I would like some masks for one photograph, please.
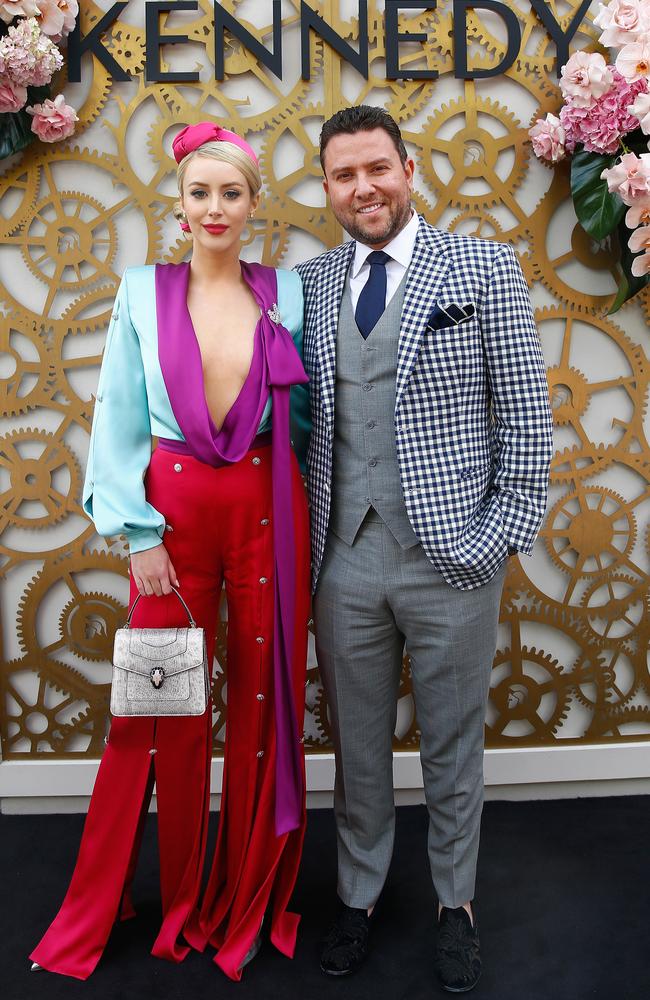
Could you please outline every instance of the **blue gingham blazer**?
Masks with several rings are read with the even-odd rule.
[[[545,511],[552,446],[552,423],[544,361],[524,276],[511,245],[441,232],[420,219],[403,302],[396,376],[395,431],[402,492],[410,522],[434,568],[452,585],[465,591],[481,586],[493,576],[511,550],[530,554]],[[322,562],[329,520],[335,410],[336,342],[340,304],[355,245],[351,241],[296,267],[305,287],[304,364],[309,375],[313,428],[307,461],[311,514],[314,589]],[[440,327],[440,309],[451,305],[473,314]]]

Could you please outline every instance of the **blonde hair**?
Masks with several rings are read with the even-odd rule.
[[[192,151],[179,162],[177,169],[177,181],[179,194],[182,198],[183,182],[186,169],[190,161],[198,156],[209,157],[230,164],[239,170],[244,176],[248,184],[252,199],[259,194],[262,184],[259,168],[244,151],[232,143],[225,141],[208,141]],[[178,219],[183,218],[184,214],[180,200],[175,205],[173,211],[174,217]]]

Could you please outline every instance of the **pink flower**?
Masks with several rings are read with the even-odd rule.
[[[638,277],[642,277],[649,273],[650,273],[650,252],[647,252],[637,257],[634,258],[631,268],[632,274]]]
[[[0,19],[6,24],[10,24],[14,17],[31,17],[39,12],[39,5],[37,0],[0,0]]]
[[[638,120],[628,109],[639,93],[646,93],[649,85],[645,79],[630,83],[613,69],[613,80],[611,88],[589,108],[577,107],[571,103],[565,105],[560,112],[560,120],[566,132],[565,146],[568,153],[573,153],[577,144],[583,144],[585,150],[603,153],[614,153],[619,150],[621,137],[638,128]]]
[[[636,199],[628,210],[625,217],[625,224],[631,231],[638,226],[650,226],[650,193]]]
[[[54,43],[41,33],[36,19],[32,17],[20,20],[15,26],[8,28],[8,34],[0,39],[0,66],[5,74],[14,83],[24,86],[42,86],[49,83],[54,72],[63,66],[63,57]]]
[[[645,93],[638,94],[633,104],[628,107],[628,112],[636,118],[639,122],[642,130],[644,134],[650,134],[650,93]]]
[[[578,51],[572,55],[563,67],[561,72],[560,87],[566,101],[576,107],[589,107],[610,88],[613,80],[612,71],[601,54]]]
[[[75,132],[74,123],[79,120],[73,107],[66,104],[63,95],[59,94],[54,100],[47,99],[42,103],[27,108],[27,113],[33,116],[32,130],[43,142],[54,142],[68,138]]]
[[[632,234],[628,242],[629,249],[634,253],[644,252],[633,260],[631,269],[633,274],[638,277],[642,277],[646,274],[650,273],[650,226],[644,226],[635,230]]]
[[[39,15],[38,20],[42,32],[57,42],[68,35],[74,27],[79,8],[77,0],[38,0]]]
[[[622,156],[619,162],[612,167],[603,171],[600,176],[607,181],[609,193],[617,193],[626,205],[632,206],[635,201],[650,195],[650,153],[646,153],[638,157],[633,153],[627,153]]]
[[[0,113],[12,113],[21,109],[24,105],[27,99],[27,88],[13,83],[9,80],[0,80]]]
[[[537,157],[548,162],[556,163],[565,157],[565,131],[559,118],[549,113],[545,119],[538,119],[529,132],[534,152]]]
[[[599,40],[602,46],[618,48],[636,40],[650,29],[650,13],[646,0],[612,0],[607,5],[600,4],[598,13],[593,23],[604,29]]]
[[[618,54],[615,65],[617,70],[629,81],[633,81],[650,76],[650,37],[646,36],[639,41],[624,45]]]

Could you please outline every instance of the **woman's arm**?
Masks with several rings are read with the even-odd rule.
[[[93,520],[98,532],[103,535],[125,534],[132,556],[154,549],[161,550],[145,561],[137,560],[143,570],[139,576],[145,593],[158,592],[153,580],[157,580],[162,588],[165,576],[169,577],[168,557],[161,541],[165,525],[164,516],[145,500],[144,477],[151,455],[151,431],[144,369],[138,336],[130,317],[128,293],[128,272],[126,272],[119,288],[108,333],[97,392],[83,495],[84,510]]]

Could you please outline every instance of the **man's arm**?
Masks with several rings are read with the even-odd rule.
[[[545,511],[547,496],[549,467],[553,452],[552,419],[544,361],[526,283],[512,246],[503,244],[496,255],[480,318],[492,398],[494,462],[493,492],[500,509],[510,550],[530,554]]]

